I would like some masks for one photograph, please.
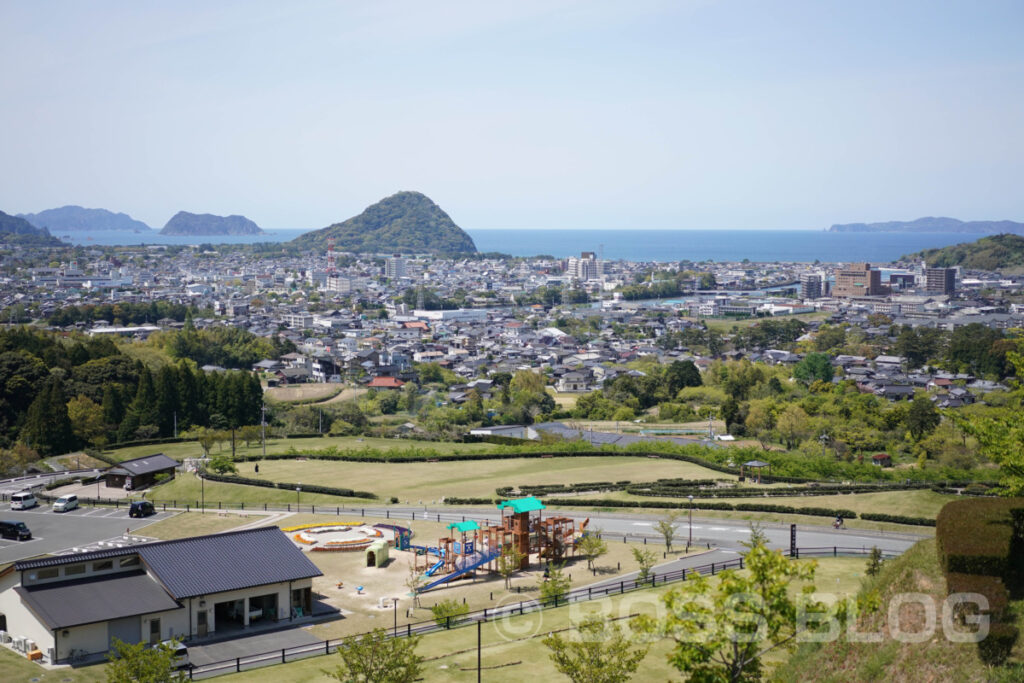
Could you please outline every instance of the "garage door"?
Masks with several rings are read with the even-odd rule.
[[[115,637],[124,642],[134,644],[140,642],[141,638],[141,616],[136,616],[115,620],[108,622],[108,641],[111,647],[113,646],[113,640]]]

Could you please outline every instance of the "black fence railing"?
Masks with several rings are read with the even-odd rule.
[[[478,622],[487,623],[531,613],[656,587],[675,582],[683,581],[692,574],[713,575],[728,569],[743,569],[745,559],[741,556],[734,559],[659,573],[653,572],[646,579],[630,578],[587,586],[569,591],[563,595],[544,600],[536,599],[474,611],[440,620],[436,619],[408,623],[387,629],[392,637],[405,637],[420,635],[468,626]],[[194,666],[189,669],[190,679],[195,680],[250,670],[271,665],[290,662],[314,656],[331,654],[344,645],[345,639],[330,639],[319,643],[286,648]],[[858,556],[870,554],[871,549],[834,546],[826,547],[798,548],[792,558]],[[897,554],[883,550],[883,556],[889,558]],[[782,553],[790,557],[788,550]]]

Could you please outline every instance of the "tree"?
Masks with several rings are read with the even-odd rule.
[[[545,379],[542,373],[529,370],[518,370],[512,378],[510,385],[513,393],[543,393],[545,390]]]
[[[506,590],[511,590],[511,577],[520,570],[525,555],[510,543],[502,546],[500,555],[497,564],[498,572],[504,580]]]
[[[919,441],[937,427],[941,421],[941,417],[931,400],[923,396],[918,396],[911,403],[904,420],[907,429],[915,441]]]
[[[67,402],[68,416],[71,422],[73,432],[80,440],[101,447],[106,441],[106,425],[104,421],[102,406],[83,395],[78,395]]]
[[[468,613],[469,609],[468,605],[453,599],[446,599],[437,603],[430,608],[431,612],[436,623],[441,627],[450,628],[458,624],[462,618]]]
[[[13,476],[21,476],[27,467],[27,466],[39,459],[39,453],[22,443],[16,443],[11,448],[7,449],[0,448],[0,475]]]
[[[62,389],[60,380],[54,376],[49,379],[29,407],[20,435],[22,441],[44,455],[69,452],[75,446],[75,439],[68,413],[67,402]]]
[[[184,673],[176,671],[175,660],[176,640],[173,646],[164,642],[150,648],[145,642],[134,644],[126,643],[114,637],[112,641],[112,654],[106,669],[108,683],[175,683],[189,680]]]
[[[880,550],[877,546],[873,546],[869,555],[865,572],[869,576],[877,576],[881,569],[882,559],[882,554]]]
[[[593,569],[595,560],[606,553],[608,549],[607,544],[599,535],[599,530],[590,530],[580,538],[576,545],[576,552],[582,555],[586,559],[588,569]]]
[[[788,449],[794,448],[809,434],[810,422],[807,414],[799,405],[789,404],[782,412],[777,419],[776,426],[777,433]]]
[[[816,380],[828,382],[834,377],[834,371],[828,355],[824,353],[810,353],[794,367],[793,372],[794,377],[809,384]]]
[[[639,568],[638,575],[636,580],[639,584],[645,582],[650,576],[651,571],[656,561],[656,556],[654,552],[645,548],[635,547],[630,549]]]
[[[545,572],[546,576],[542,576],[539,580],[539,585],[541,601],[543,605],[556,604],[563,599],[570,589],[570,578],[562,572],[562,567],[549,564]]]
[[[237,473],[237,468],[234,462],[226,456],[222,455],[219,455],[211,458],[208,463],[208,468],[218,474]]]
[[[423,657],[414,652],[419,642],[419,635],[401,638],[389,638],[385,629],[379,628],[361,637],[353,636],[345,639],[337,651],[343,663],[335,671],[323,671],[329,677],[348,683],[412,683],[421,677]]]
[[[413,597],[413,605],[417,608],[421,606],[419,594],[420,589],[425,582],[425,578],[423,574],[416,569],[415,561],[409,564],[409,571],[405,583]]]
[[[692,361],[673,361],[665,371],[664,379],[664,383],[670,396],[675,396],[679,390],[685,387],[702,386],[702,379],[699,370]]]
[[[707,577],[695,573],[678,587],[662,596],[668,615],[658,619],[644,614],[633,622],[640,631],[673,638],[676,644],[669,658],[670,663],[693,681],[757,681],[762,675],[761,658],[772,650],[795,646],[796,636],[804,629],[798,617],[803,607],[815,613],[823,610],[820,604],[808,602],[806,596],[814,592],[815,563],[794,562],[759,543],[745,557],[745,571],[727,570],[720,573],[716,585]],[[809,582],[799,591],[790,590],[793,582]]]
[[[747,433],[757,438],[764,450],[768,450],[775,422],[775,417],[772,403],[768,401],[751,401],[745,422]]]
[[[675,524],[683,514],[680,511],[673,510],[666,512],[664,517],[655,524],[655,530],[662,534],[666,547],[666,552],[671,553],[676,531]]]
[[[622,683],[630,679],[647,653],[650,646],[634,647],[632,641],[624,636],[618,626],[599,616],[592,616],[575,625],[580,639],[570,640],[557,633],[548,634],[541,641],[551,650],[550,657],[557,670],[574,683]]]

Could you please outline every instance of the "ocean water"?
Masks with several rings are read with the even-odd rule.
[[[656,230],[634,229],[612,230],[501,229],[497,230],[467,230],[480,251],[505,253],[515,256],[551,255],[560,258],[576,255],[583,251],[592,251],[609,260],[670,262],[683,260],[741,261],[745,259],[757,262],[791,261],[802,262],[859,262],[886,263],[921,250],[977,240],[981,235],[946,233],[839,233],[803,230]],[[196,244],[278,242],[292,240],[306,230],[268,230],[264,235],[222,236],[176,236],[118,231],[96,232],[72,232],[59,236],[81,245]]]

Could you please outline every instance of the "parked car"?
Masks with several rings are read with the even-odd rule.
[[[155,514],[156,512],[154,505],[148,501],[135,501],[131,503],[129,510],[129,517],[143,517]]]
[[[53,511],[58,512],[66,512],[75,509],[80,505],[77,496],[78,495],[70,494],[58,498],[53,504]]]
[[[16,493],[11,496],[11,510],[23,510],[32,508],[38,505],[38,502],[34,495],[31,491],[25,491]]]
[[[22,540],[30,540],[32,536],[31,532],[25,523],[20,521],[8,521],[0,521],[0,536],[5,539]]]
[[[190,665],[188,650],[187,646],[175,640],[166,640],[160,644],[166,646],[173,651],[173,663],[174,667],[180,669],[189,667]]]

